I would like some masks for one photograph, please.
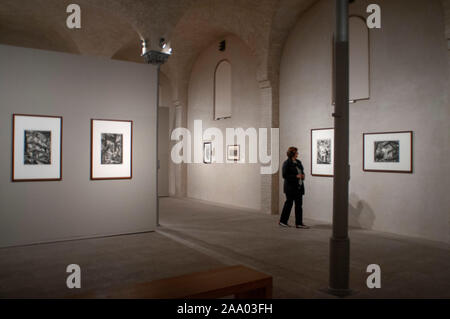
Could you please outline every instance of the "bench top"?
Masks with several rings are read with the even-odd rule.
[[[272,277],[268,275],[242,265],[237,265],[200,272],[182,275],[175,277],[157,280],[145,283],[130,284],[130,285],[116,288],[112,287],[106,292],[94,292],[78,296],[81,298],[102,298],[125,299],[131,298],[142,299],[152,298],[159,299],[209,298],[218,298],[232,295],[248,291],[267,287],[272,285]]]

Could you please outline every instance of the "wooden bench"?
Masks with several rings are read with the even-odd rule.
[[[112,288],[105,292],[94,291],[83,295],[77,296],[77,298],[98,298],[131,299],[212,299],[230,296],[234,296],[238,299],[265,299],[272,298],[272,277],[268,275],[247,267],[241,265],[237,265],[195,273],[143,283],[134,284],[127,286]]]

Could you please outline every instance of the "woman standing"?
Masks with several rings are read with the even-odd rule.
[[[280,226],[285,227],[289,227],[288,222],[293,205],[295,201],[295,220],[296,228],[308,229],[309,227],[303,224],[303,213],[302,206],[303,196],[305,193],[304,183],[303,182],[305,178],[304,169],[301,161],[297,159],[298,155],[298,149],[295,147],[289,147],[287,153],[288,159],[283,163],[282,174],[284,181],[284,192],[286,196],[286,200],[283,209],[279,223]]]

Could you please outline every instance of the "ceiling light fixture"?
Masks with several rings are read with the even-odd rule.
[[[167,43],[164,38],[161,38],[159,44],[161,49],[165,49],[167,45]]]
[[[141,39],[141,45],[142,49],[141,56],[144,56],[147,52],[147,41],[143,39],[142,41]]]

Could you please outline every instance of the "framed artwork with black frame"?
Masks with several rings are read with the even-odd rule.
[[[228,145],[227,148],[227,160],[236,162],[240,160],[240,145]]]
[[[12,154],[12,182],[45,181],[58,181],[62,180],[62,144],[63,118],[59,116],[36,115],[22,114],[13,114],[13,121],[12,125],[13,129]]]
[[[212,162],[212,143],[210,142],[204,142],[203,145],[203,162],[206,164],[211,164]]]
[[[132,155],[133,133],[133,122],[129,120],[117,120],[91,119],[91,180],[132,179]]]
[[[363,133],[363,171],[368,172],[410,173],[413,173],[413,131],[400,131],[397,132]]]
[[[334,128],[321,128],[319,129],[311,129],[311,176],[328,177],[334,177]]]

